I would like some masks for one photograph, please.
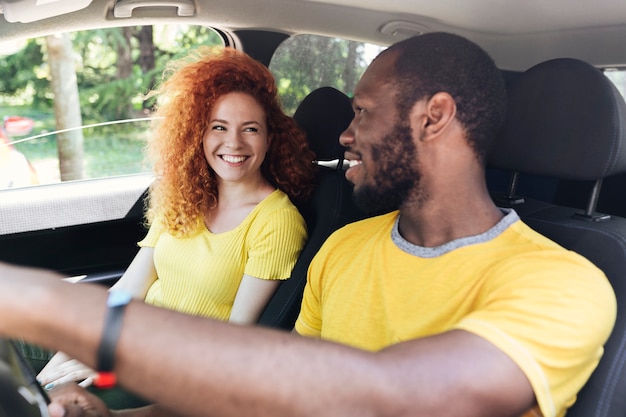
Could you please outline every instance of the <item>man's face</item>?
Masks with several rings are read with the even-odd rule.
[[[413,139],[412,131],[408,120],[399,120],[395,99],[398,88],[387,81],[394,58],[393,54],[387,54],[376,60],[365,73],[356,87],[353,102],[355,116],[349,127],[340,137],[341,144],[347,148],[344,158],[350,162],[350,167],[346,173],[346,178],[354,184],[354,199],[361,208],[371,213],[380,213],[398,209],[407,198],[410,192],[418,189],[420,177],[417,159],[417,152]]]

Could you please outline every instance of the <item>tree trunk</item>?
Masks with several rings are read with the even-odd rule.
[[[50,69],[50,81],[51,89],[54,95],[54,104],[56,128],[60,130],[78,127],[82,126],[82,121],[72,44],[68,34],[52,35],[46,37],[46,41],[48,53],[48,62]],[[56,134],[57,140],[60,174],[61,181],[81,179],[83,175],[83,134],[81,129]]]
[[[155,69],[155,46],[153,40],[153,26],[142,26],[138,34],[140,53],[139,60],[139,64],[141,68],[143,73],[147,73]]]
[[[125,41],[117,43],[117,80],[126,79],[132,75],[132,59],[131,52],[132,48],[131,43],[132,33],[132,29],[128,27],[122,27],[122,34]]]
[[[321,73],[320,85],[325,86],[330,86],[335,84],[338,73],[337,75],[334,71],[337,57],[335,53],[336,49],[333,38],[320,37],[317,41],[322,57],[316,64],[318,65]]]
[[[358,62],[361,58],[358,49],[359,43],[350,41],[347,46],[348,48],[348,53],[345,66],[343,70],[342,77],[345,83],[344,90],[348,92],[353,92],[355,88],[358,81],[358,77],[356,69],[359,67]]]
[[[153,26],[142,26],[138,34],[139,45],[140,53],[138,62],[143,74],[151,74],[148,83],[148,91],[154,88],[156,82],[155,75],[153,71],[156,66],[155,51],[155,47],[153,39]],[[148,101],[144,101],[142,105],[144,110],[148,108]]]

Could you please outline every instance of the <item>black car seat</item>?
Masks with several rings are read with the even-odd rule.
[[[355,206],[352,197],[352,186],[345,178],[343,167],[344,149],[339,142],[339,136],[348,126],[354,115],[350,99],[345,94],[331,87],[322,87],[312,92],[301,102],[294,115],[294,119],[305,132],[311,148],[315,152],[319,167],[316,188],[310,201],[299,208],[307,224],[309,237],[292,272],[291,278],[281,283],[260,317],[258,324],[287,330],[292,329],[299,312],[309,264],[321,245],[332,232],[348,223],[365,217],[364,213]]]
[[[580,60],[565,58],[543,62],[526,71],[510,90],[507,118],[502,132],[489,156],[490,165],[513,173],[510,189],[505,193],[493,196],[498,205],[513,207],[528,225],[565,247],[585,256],[605,272],[615,291],[618,305],[617,318],[614,330],[605,346],[605,352],[597,368],[579,394],[577,401],[567,413],[567,417],[622,417],[626,415],[626,282],[626,219],[597,212],[596,206],[604,177],[626,173],[626,105],[621,95],[609,80],[596,68]],[[515,188],[515,175],[519,173],[537,175],[564,180],[590,181],[595,185],[587,196],[584,210],[535,200],[518,194]]]
[[[524,173],[519,173],[516,177],[516,190],[523,195],[543,201],[554,202],[558,186],[560,182],[558,179]],[[486,172],[486,179],[489,190],[504,193],[508,190],[510,179],[510,172],[496,168],[488,164]],[[511,90],[522,76],[523,72],[502,70],[501,73],[503,77],[507,91]]]

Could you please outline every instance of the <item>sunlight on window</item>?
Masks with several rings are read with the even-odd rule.
[[[626,69],[622,68],[609,68],[604,70],[604,74],[610,79],[620,92],[623,95],[621,96],[626,98]]]

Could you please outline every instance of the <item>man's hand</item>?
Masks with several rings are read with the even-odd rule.
[[[56,387],[48,392],[51,400],[51,403],[48,408],[51,417],[112,417],[111,413],[103,402],[99,398],[73,383],[68,383]]]

